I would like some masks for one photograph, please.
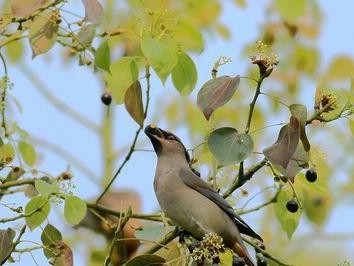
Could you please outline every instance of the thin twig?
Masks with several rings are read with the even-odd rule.
[[[109,189],[126,164],[130,159],[131,155],[134,153],[136,144],[140,133],[142,130],[144,125],[142,124],[138,129],[135,134],[133,141],[127,154],[124,160],[110,181],[99,196],[96,201],[96,203],[100,201],[100,200],[105,194]],[[146,65],[146,70],[145,77],[147,82],[146,97],[144,116],[146,118],[148,110],[148,108],[150,100],[150,70],[149,72],[150,67]]]
[[[239,174],[236,178],[229,189],[223,194],[223,197],[226,198],[230,196],[235,190],[243,185],[246,181],[251,179],[254,174],[265,165],[267,161],[265,157],[262,161],[252,167],[244,174],[243,173],[242,178],[240,178],[241,176]]]
[[[278,265],[283,266],[291,266],[291,264],[287,264],[282,262],[278,259],[272,256],[264,250],[259,247],[254,243],[247,238],[243,237],[242,236],[243,241],[244,241],[250,245],[255,249],[257,253],[262,253],[264,256],[265,257],[277,263]]]
[[[150,248],[143,252],[145,254],[152,254],[159,250],[174,239],[178,236],[179,231],[178,227],[175,227],[175,229],[166,234],[163,238],[156,242],[156,244],[152,245]]]
[[[132,211],[131,207],[129,207],[124,216],[122,219],[119,219],[119,223],[114,234],[114,236],[111,242],[108,254],[107,255],[104,262],[104,265],[107,266],[110,264],[111,260],[111,256],[114,249],[114,247],[121,231],[122,231],[124,227],[131,217]]]

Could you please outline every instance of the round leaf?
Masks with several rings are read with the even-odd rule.
[[[227,165],[233,163],[238,163],[245,160],[246,158],[250,156],[253,150],[253,141],[249,134],[243,133],[239,133],[236,129],[229,127],[224,127],[214,130],[210,135],[208,139],[208,145],[210,150],[221,166]]]
[[[85,201],[84,201],[78,197],[70,195],[66,195],[65,197],[64,216],[67,221],[68,222],[73,225],[77,225],[85,216],[86,215],[87,207]]]
[[[60,192],[60,188],[57,183],[51,184],[41,179],[37,179],[35,182],[35,187],[39,193],[43,195],[47,194],[58,193]]]
[[[204,84],[198,93],[197,100],[198,107],[200,108],[204,115],[208,121],[213,112],[218,108],[222,106],[231,99],[233,95],[238,87],[240,79],[238,75],[234,78],[229,76],[221,76],[216,78],[215,78],[208,81]]]
[[[34,229],[43,223],[43,222],[47,217],[50,211],[50,204],[48,200],[48,196],[44,195],[40,195],[42,196],[37,196],[32,198],[27,204],[25,208],[25,218],[27,226],[32,230]]]

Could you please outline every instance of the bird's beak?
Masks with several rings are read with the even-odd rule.
[[[165,139],[166,132],[163,130],[153,125],[147,125],[144,131],[151,141],[153,146],[156,153],[159,154],[162,149],[162,147],[161,140]]]

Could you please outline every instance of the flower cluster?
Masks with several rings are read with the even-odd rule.
[[[195,262],[196,260],[198,263],[211,264],[212,264],[214,260],[218,258],[218,254],[225,251],[225,246],[224,248],[223,240],[218,234],[214,233],[209,233],[204,236],[202,240],[197,247],[195,247],[191,255],[191,256]]]
[[[338,103],[336,94],[332,92],[330,92],[322,94],[318,97],[316,97],[315,109],[324,112],[329,112],[334,110],[338,107]]]
[[[252,63],[258,65],[260,72],[260,74],[264,77],[268,77],[272,72],[274,68],[279,62],[278,57],[275,53],[271,52],[268,52],[268,46],[261,41],[256,42],[256,50],[257,50],[256,54],[252,55],[250,58]]]

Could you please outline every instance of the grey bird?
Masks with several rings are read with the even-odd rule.
[[[190,166],[191,162],[190,157],[185,147],[179,138],[170,132],[161,129],[152,125],[145,127],[145,133],[151,141],[158,158],[154,182],[154,188],[157,199],[165,215],[178,225],[188,232],[195,238],[199,240],[208,233],[216,233],[223,238],[223,243],[244,259],[248,266],[254,265],[242,239],[240,233],[256,238],[263,242],[262,238],[249,227],[220,194],[215,191],[211,186],[200,178],[195,170]]]

